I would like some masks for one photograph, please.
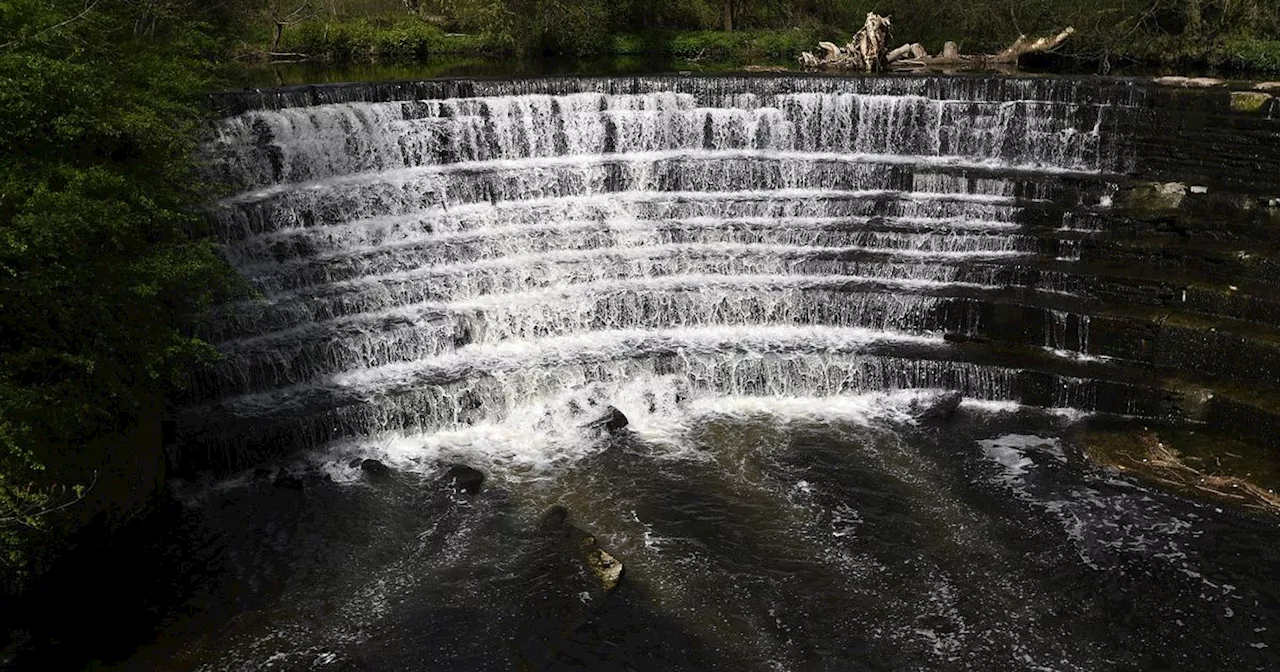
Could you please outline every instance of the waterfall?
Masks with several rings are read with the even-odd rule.
[[[680,413],[689,402],[729,396],[814,398],[903,389],[957,389],[976,399],[1079,406],[1099,403],[1094,381],[1067,368],[1012,366],[943,338],[950,333],[977,335],[1002,326],[992,313],[1016,308],[1038,315],[1025,342],[1052,351],[1087,352],[1088,317],[1078,307],[1088,298],[1060,267],[1076,260],[1091,215],[1108,208],[1116,177],[1132,167],[1117,118],[1141,102],[1141,91],[1120,83],[1087,87],[1068,79],[962,78],[693,78],[689,77],[455,82],[306,88],[220,99],[228,113],[202,152],[211,176],[239,188],[209,215],[230,259],[262,295],[218,309],[202,335],[217,342],[225,359],[199,381],[183,417],[187,444],[217,451],[295,449],[392,433],[404,437],[515,422],[569,427],[612,403],[639,425]]]

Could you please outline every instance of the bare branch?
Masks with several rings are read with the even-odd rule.
[[[12,516],[0,517],[0,527],[19,525],[35,529],[34,525],[29,521],[34,518],[40,518],[66,509],[84,500],[96,484],[98,477],[98,473],[95,469],[91,483],[82,489],[77,490],[73,499],[56,506],[44,509],[29,509]]]
[[[41,30],[32,35],[5,43],[0,45],[0,50],[5,50],[29,40],[36,39],[50,32],[56,31],[72,23],[76,22],[90,14],[97,5],[100,0],[93,0],[79,14]]]
[[[1014,43],[1004,50],[990,59],[993,63],[1016,63],[1021,56],[1029,53],[1046,52],[1054,50],[1063,44],[1075,31],[1073,27],[1068,27],[1056,36],[1050,37],[1044,37],[1028,42],[1025,35],[1020,35]]]

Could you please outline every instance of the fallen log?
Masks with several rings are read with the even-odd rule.
[[[942,53],[936,56],[925,55],[899,59],[891,63],[895,69],[925,69],[939,67],[960,67],[970,69],[998,69],[1002,66],[1016,66],[1022,56],[1032,53],[1041,53],[1053,51],[1062,45],[1076,31],[1071,26],[1056,35],[1030,40],[1024,35],[1020,35],[1010,46],[996,54],[982,54],[966,55],[961,53],[954,42],[947,42],[944,46]]]
[[[928,53],[923,46],[918,43],[905,44],[889,52],[886,57],[886,61],[891,64],[908,57],[917,59],[927,57]]]
[[[1013,44],[993,57],[992,61],[996,63],[1017,63],[1021,56],[1029,53],[1046,52],[1054,50],[1063,44],[1075,31],[1073,27],[1068,27],[1056,36],[1039,38],[1033,41],[1028,41],[1025,35],[1020,35]]]
[[[1008,69],[1017,65],[1022,56],[1033,53],[1049,52],[1058,48],[1076,31],[1070,26],[1056,35],[1041,37],[1033,40],[1022,34],[1005,49],[995,54],[962,54],[955,42],[947,41],[940,54],[933,56],[919,43],[908,43],[890,51],[887,46],[891,31],[891,19],[869,12],[864,26],[843,49],[832,42],[823,41],[818,44],[821,55],[806,51],[797,58],[803,69],[816,70],[877,72],[890,68],[901,70],[921,70],[933,68],[992,69]]]

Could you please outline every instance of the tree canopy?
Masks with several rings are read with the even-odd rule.
[[[191,364],[214,356],[212,349],[183,330],[188,318],[234,287],[231,276],[210,243],[201,238],[194,210],[205,196],[190,158],[204,120],[197,95],[212,86],[209,57],[218,49],[207,27],[175,3],[140,3],[124,0],[10,0],[0,12],[0,186],[0,571],[11,588],[38,563],[36,549],[55,546],[49,533],[67,518],[103,513],[102,506],[63,507],[83,495],[99,503],[121,497],[117,489],[134,487],[119,458],[143,462],[163,459],[158,440],[109,455],[106,446],[157,413],[163,391],[181,384]]]

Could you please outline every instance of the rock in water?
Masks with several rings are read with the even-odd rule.
[[[964,397],[961,392],[952,391],[944,394],[934,400],[926,406],[913,409],[913,416],[920,421],[942,421],[950,419],[955,413]]]
[[[572,524],[564,506],[552,506],[538,520],[537,533],[523,549],[515,572],[521,584],[511,593],[521,601],[516,607],[523,616],[515,622],[511,638],[519,660],[516,669],[543,670],[563,668],[562,650],[572,653],[582,650],[581,637],[594,631],[601,619],[608,619],[606,606],[615,588],[623,589],[619,583],[623,573],[621,562],[600,548],[594,537]]]
[[[484,474],[476,469],[463,465],[452,465],[446,473],[445,479],[456,492],[471,495],[476,494],[480,489],[485,479]]]
[[[946,332],[943,337],[945,342],[954,343],[989,343],[990,339],[984,336],[978,335],[967,334],[956,332]]]
[[[389,478],[391,473],[390,469],[385,465],[377,460],[369,459],[365,459],[360,463],[360,467],[363,473],[371,479],[379,480]]]
[[[538,527],[539,531],[548,534],[554,533],[560,531],[567,525],[568,513],[567,508],[561,505],[554,505],[540,516],[538,523]]]
[[[574,549],[578,560],[588,570],[605,594],[610,592],[618,585],[624,570],[623,564],[613,556],[600,547],[595,537],[572,524],[568,520],[568,511],[564,506],[556,505],[547,510],[541,517],[538,524],[539,531],[555,541],[564,550]]]
[[[615,407],[609,406],[601,417],[587,425],[594,428],[606,430],[605,431],[611,435],[615,435],[628,426],[629,422],[628,418],[619,410]]]
[[[617,586],[621,578],[623,570],[622,563],[598,546],[594,537],[590,535],[585,535],[582,540],[582,548],[586,564],[600,582],[606,592],[611,591]]]
[[[281,470],[275,479],[273,485],[278,488],[282,488],[300,491],[304,489],[305,485],[302,476]]]

